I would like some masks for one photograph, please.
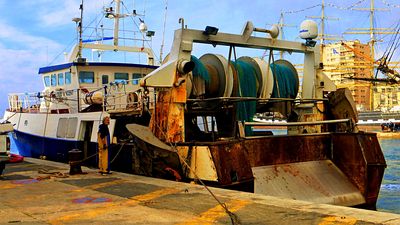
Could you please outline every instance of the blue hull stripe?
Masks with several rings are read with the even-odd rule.
[[[68,162],[68,151],[74,149],[78,149],[84,152],[84,142],[75,140],[67,140],[37,136],[14,130],[14,133],[10,135],[11,137],[12,152],[23,156],[37,158],[45,155],[47,160],[62,162]],[[115,159],[113,163],[110,166],[111,170],[116,170],[131,173],[132,171],[132,156],[131,149],[133,148],[128,145],[121,146],[111,144],[109,151],[109,160]],[[97,143],[90,142],[87,148],[86,157],[91,157],[83,162],[88,166],[98,167],[98,157],[94,156],[97,152]],[[119,157],[116,157],[117,153]]]
[[[75,149],[83,149],[83,142],[74,140],[73,141],[60,139],[43,137],[29,134],[15,130],[14,129],[14,134],[11,135],[13,143],[16,145],[18,153],[23,156],[37,158],[41,156],[46,156],[47,159],[55,161],[68,162],[68,151]],[[88,153],[96,153],[96,143],[90,143]]]

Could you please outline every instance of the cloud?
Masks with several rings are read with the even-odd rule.
[[[34,5],[36,5],[39,7],[38,14],[39,21],[41,26],[46,27],[52,27],[66,25],[72,23],[72,18],[76,17],[80,17],[80,12],[79,7],[81,2],[77,0],[64,1],[42,0]],[[85,20],[87,18],[93,18],[93,15],[100,13],[103,6],[102,2],[97,0],[93,0],[89,1],[85,1],[84,7],[84,25],[90,23],[90,21]]]
[[[17,46],[21,46],[25,48],[33,50],[34,49],[41,49],[46,46],[51,49],[57,49],[61,47],[58,43],[50,39],[38,36],[28,34],[20,29],[17,28],[7,24],[7,23],[1,20],[0,21],[0,43],[6,43],[4,42],[16,44]]]
[[[57,42],[47,38],[30,34],[23,30],[10,25],[0,19],[0,46],[0,56],[2,56],[0,62],[0,78],[3,82],[0,82],[0,116],[7,104],[7,93],[26,92],[42,91],[41,78],[37,75],[39,67],[46,65],[48,60],[48,55],[55,55],[56,53],[61,51],[63,46]]]

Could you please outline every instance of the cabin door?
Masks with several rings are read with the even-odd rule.
[[[82,145],[83,150],[84,158],[85,159],[90,156],[90,155],[95,153],[95,149],[93,152],[90,152],[90,148],[91,138],[93,127],[94,122],[92,121],[81,121],[81,131],[80,140],[83,141],[83,147]]]

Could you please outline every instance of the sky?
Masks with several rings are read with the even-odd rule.
[[[7,97],[9,93],[39,92],[44,89],[38,71],[40,67],[62,63],[64,59],[64,52],[69,52],[76,40],[76,25],[71,19],[80,15],[79,8],[80,0],[0,0],[0,10],[2,14],[0,21],[0,79],[0,116],[8,106]],[[163,51],[164,55],[170,51],[174,31],[182,26],[178,22],[179,18],[183,18],[188,28],[203,29],[208,25],[218,27],[220,32],[240,34],[246,21],[252,21],[256,27],[267,28],[279,22],[281,13],[283,13],[284,23],[290,25],[284,28],[283,38],[287,40],[301,41],[298,37],[299,24],[309,16],[321,16],[321,0],[254,0],[250,1],[236,0],[210,0],[206,1],[190,0],[124,0],[126,8],[137,10],[138,14],[145,15],[132,18],[137,24],[139,17],[145,20],[149,30],[156,32],[150,44],[158,58],[161,48],[165,10],[167,5],[167,12]],[[325,33],[342,36],[347,40],[358,39],[365,43],[369,41],[369,35],[350,36],[342,34],[350,28],[369,28],[369,11],[358,11],[353,8],[369,8],[370,0],[325,0],[325,15],[330,18],[325,24]],[[376,27],[395,27],[400,18],[400,2],[396,0],[375,0],[375,8],[387,8],[391,11],[377,11],[374,22]],[[109,22],[103,20],[102,7],[110,4],[111,0],[84,0],[84,15],[83,26],[92,25],[100,21]],[[378,39],[383,38],[383,42],[378,42],[377,55],[382,54],[390,38],[386,35],[377,35]],[[201,55],[207,51],[214,51],[211,47],[195,46],[194,50]],[[263,52],[253,52],[254,56],[261,56]],[[222,53],[228,50],[223,49],[215,51]],[[315,19],[319,25],[319,20]],[[265,34],[256,34],[262,36]]]

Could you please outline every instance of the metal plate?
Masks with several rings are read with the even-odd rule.
[[[336,166],[329,160],[322,160],[320,161],[314,161],[276,165],[259,167],[252,168],[255,179],[254,189],[256,193],[293,199],[310,201],[320,203],[332,204],[346,206],[360,205],[366,202],[363,196],[360,192]]]
[[[155,136],[154,135],[149,128],[149,127],[136,124],[127,124],[126,127],[128,130],[130,132],[135,136],[141,140],[154,146],[168,151],[173,151],[170,146],[169,146],[160,140]]]

